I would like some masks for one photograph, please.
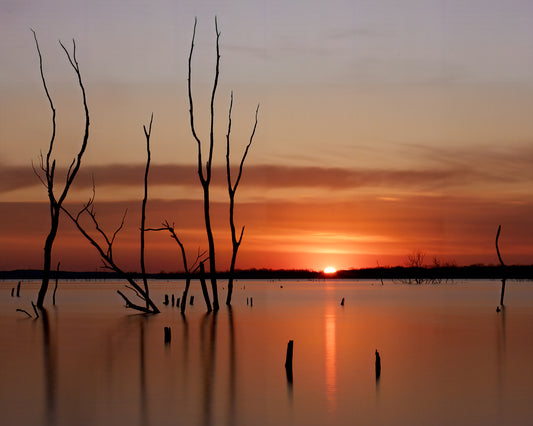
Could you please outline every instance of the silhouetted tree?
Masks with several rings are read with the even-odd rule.
[[[193,101],[191,84],[192,62],[197,21],[195,20],[188,63],[188,89],[190,122],[191,130],[194,138],[197,144],[198,152],[198,174],[203,189],[204,211],[204,217],[209,249],[209,258],[210,274],[213,296],[213,310],[218,311],[219,307],[217,286],[216,273],[215,248],[210,216],[210,194],[209,189],[212,173],[211,168],[212,164],[214,141],[214,117],[215,113],[214,106],[216,92],[218,84],[220,56],[219,49],[219,41],[220,33],[218,30],[217,20],[215,17],[216,47],[216,66],[213,86],[211,94],[210,111],[209,155],[204,169],[202,158],[202,143],[197,134],[195,126]]]
[[[181,314],[185,313],[187,299],[191,281],[191,275],[195,273],[200,269],[201,265],[206,259],[203,259],[206,253],[198,251],[195,261],[189,266],[184,245],[176,233],[174,224],[171,225],[166,219],[162,224],[162,228],[149,228],[148,231],[161,231],[165,230],[169,232],[171,238],[179,245],[186,277],[186,284],[181,299],[180,308]],[[208,311],[212,310],[210,301],[206,291],[202,286],[204,296],[207,296],[206,300],[206,304]],[[205,286],[205,281],[201,284]]]
[[[214,141],[214,120],[215,112],[214,105],[219,76],[220,53],[219,44],[220,33],[218,29],[217,19],[215,16],[216,50],[216,62],[214,80],[211,93],[210,114],[209,152],[205,167],[202,160],[202,142],[197,134],[195,126],[193,100],[191,84],[192,60],[197,23],[197,19],[195,19],[188,63],[188,87],[190,122],[191,130],[198,147],[198,174],[203,189],[204,211],[205,224],[209,247],[209,270],[213,295],[213,308],[216,313],[219,308],[216,274],[216,265],[215,248],[210,216],[210,194],[209,190],[212,174],[212,164]],[[233,94],[232,92],[229,111],[228,130],[226,137],[227,143],[226,159],[227,171],[228,189],[230,200],[230,226],[232,237],[232,256],[226,304],[231,304],[233,284],[233,276],[237,252],[241,243],[244,227],[241,230],[239,238],[237,238],[234,221],[234,199],[236,190],[242,174],[243,165],[254,136],[257,125],[258,106],[256,110],[254,127],[248,144],[241,160],[238,176],[236,182],[232,184],[229,160],[229,151],[231,127],[231,117],[233,102]]]
[[[147,161],[144,178],[144,194],[141,215],[141,225],[140,229],[141,235],[141,265],[142,277],[144,288],[140,287],[131,276],[122,270],[115,262],[113,255],[113,245],[118,234],[124,226],[126,213],[125,211],[121,222],[112,235],[108,235],[99,225],[94,207],[95,189],[93,182],[93,195],[80,211],[75,216],[62,206],[62,209],[74,223],[83,236],[96,248],[104,264],[104,268],[112,270],[116,272],[131,285],[130,289],[144,302],[144,307],[134,303],[123,293],[119,290],[116,292],[126,301],[126,307],[131,308],[148,313],[159,313],[160,311],[150,298],[144,263],[144,245],[145,219],[145,214],[147,199],[148,176],[150,160],[150,140],[153,118],[152,114],[148,130],[145,125],[143,127],[146,139],[147,153]],[[101,243],[87,231],[81,222],[82,215],[88,216],[104,243]]]
[[[416,284],[423,284],[423,280],[419,275],[420,271],[423,266],[425,257],[425,253],[419,250],[415,250],[407,256],[407,267],[409,267],[414,275],[413,278],[409,277],[409,284],[413,279]]]
[[[501,278],[502,283],[500,301],[500,306],[504,307],[504,298],[506,282],[506,275],[505,277],[506,266],[502,259],[499,248],[499,243],[498,245],[501,229],[501,225],[499,225],[496,236],[495,243],[497,255],[502,268],[502,280]]]
[[[87,146],[89,134],[89,112],[86,99],[85,89],[82,80],[79,65],[76,56],[76,45],[73,39],[72,56],[60,40],[59,43],[66,55],[70,64],[75,72],[82,95],[82,99],[85,115],[85,126],[81,146],[76,158],[73,159],[68,169],[65,182],[63,189],[58,196],[54,190],[55,179],[56,161],[52,156],[56,133],[56,110],[51,96],[49,92],[44,74],[42,57],[39,45],[35,31],[32,30],[39,59],[40,74],[42,82],[50,107],[52,114],[52,134],[50,140],[46,157],[41,152],[40,159],[40,172],[34,168],[35,172],[47,190],[48,194],[51,223],[49,232],[46,239],[44,249],[44,260],[42,281],[37,300],[37,307],[43,308],[44,302],[48,287],[50,278],[52,251],[53,246],[58,230],[61,209],[70,188],[79,170],[82,158]]]
[[[230,210],[230,218],[229,216],[232,241],[232,255],[228,280],[228,289],[226,301],[226,305],[231,305],[234,275],[237,253],[241,243],[244,231],[244,225],[241,229],[239,238],[236,237],[236,231],[234,221],[234,214],[235,194],[241,178],[243,169],[243,165],[254,137],[257,126],[257,120],[259,105],[256,108],[254,125],[247,145],[240,162],[238,174],[234,184],[232,183],[230,161],[230,140],[232,120],[233,93],[232,91],[228,116],[228,128],[226,138],[226,161],[227,177],[228,191],[230,203],[229,212]]]
[[[152,113],[148,129],[143,124],[143,128],[146,140],[147,156],[144,179],[144,194],[142,203],[141,214],[140,239],[140,261],[141,271],[146,297],[146,308],[149,308],[148,302],[149,298],[149,288],[146,275],[145,262],[145,234],[146,212],[146,207],[148,195],[148,177],[151,158],[150,145],[150,141],[153,118],[153,114]]]

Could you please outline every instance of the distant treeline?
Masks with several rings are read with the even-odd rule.
[[[326,274],[321,271],[294,269],[251,269],[235,271],[235,279],[306,279],[310,280],[330,278],[347,279],[420,280],[429,282],[434,281],[461,279],[498,279],[505,278],[510,279],[533,280],[533,265],[519,265],[507,266],[504,270],[501,266],[485,265],[472,265],[468,266],[416,267],[386,267],[344,270],[340,270],[333,274]],[[111,280],[120,278],[116,273],[107,271],[77,272],[61,271],[57,272],[51,271],[51,278],[55,279],[57,275],[60,280]],[[0,280],[40,280],[42,276],[42,270],[16,270],[12,271],[0,271]],[[181,272],[162,273],[148,274],[148,278],[165,280],[184,279],[186,274]],[[218,272],[217,277],[221,279],[227,278],[228,272]],[[131,273],[132,278],[141,278],[140,273]],[[192,278],[199,278],[194,274]]]

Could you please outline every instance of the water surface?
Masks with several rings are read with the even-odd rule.
[[[181,296],[184,282],[153,282],[152,293],[163,313],[146,317],[125,309],[115,290],[124,286],[115,282],[60,282],[56,307],[51,307],[37,320],[15,310],[20,307],[33,314],[30,301],[36,298],[38,284],[23,282],[20,299],[10,295],[14,282],[0,282],[0,410],[3,424],[34,425],[323,425],[327,424],[394,425],[430,424],[435,425],[475,425],[528,424],[533,414],[533,284],[524,282],[507,282],[505,310],[496,314],[501,283],[494,281],[476,281],[417,286],[386,282],[329,280],[325,281],[237,281],[231,312],[224,306],[217,315],[206,315],[198,285],[191,290],[196,299],[183,318],[177,309],[161,304],[165,293]],[[288,382],[284,366],[287,341],[294,340],[293,383]],[[378,382],[374,374],[375,349],[381,353],[382,373]],[[170,325],[173,339],[168,346],[163,343],[163,328]]]

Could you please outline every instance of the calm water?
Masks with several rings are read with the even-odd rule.
[[[501,283],[494,281],[415,286],[365,281],[329,281],[317,282],[237,282],[232,312],[224,308],[216,315],[206,315],[199,288],[191,289],[196,301],[184,319],[176,308],[162,306],[164,293],[181,294],[183,283],[153,283],[152,292],[163,314],[147,317],[124,309],[115,289],[124,287],[118,283],[60,283],[56,308],[48,307],[47,318],[32,320],[15,308],[32,311],[30,301],[36,299],[37,283],[22,283],[21,298],[11,298],[12,282],[0,282],[0,423],[8,425],[345,425],[476,425],[529,424],[533,415],[533,283],[507,282],[505,311],[496,313]],[[294,384],[288,383],[284,367],[287,342],[294,339]],[[376,348],[381,353],[382,373],[376,382],[374,364]],[[169,346],[163,343],[163,328],[170,325],[173,337]],[[247,298],[253,298],[253,306],[247,305]]]

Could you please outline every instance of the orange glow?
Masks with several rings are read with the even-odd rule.
[[[330,412],[334,411],[336,403],[337,384],[336,381],[336,315],[333,306],[328,306],[325,317],[325,373],[326,395],[328,405],[328,409]]]
[[[333,266],[329,266],[325,268],[324,271],[325,274],[335,274],[337,272],[336,268],[332,267]]]

